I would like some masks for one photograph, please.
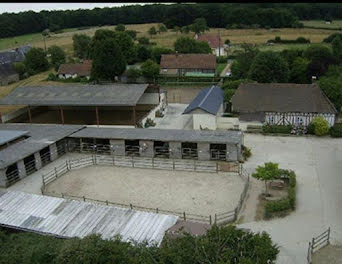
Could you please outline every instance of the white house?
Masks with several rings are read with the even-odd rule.
[[[82,63],[75,63],[61,64],[58,70],[57,74],[58,78],[64,79],[80,77],[84,77],[88,79],[90,78],[91,69],[92,65],[92,61],[88,60],[86,60]]]
[[[204,41],[208,42],[209,45],[212,50],[212,53],[216,55],[217,56],[226,56],[227,54],[224,47],[224,44],[219,34],[203,34],[197,35],[196,33],[195,38],[196,40],[200,41]]]
[[[231,100],[233,112],[238,112],[240,121],[258,121],[263,124],[280,125],[289,125],[307,127],[312,121],[314,117],[321,116],[328,121],[330,127],[334,125],[337,112],[334,106],[316,83],[312,84],[275,83],[246,83],[240,85]]]

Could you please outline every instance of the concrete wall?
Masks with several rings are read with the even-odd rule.
[[[0,170],[0,187],[6,187],[6,175],[5,171],[7,170],[4,169],[2,170]]]
[[[142,104],[159,104],[159,93],[144,93],[140,98],[137,103],[137,105]]]
[[[154,121],[156,117],[155,115],[157,111],[161,111],[164,116],[165,114],[167,109],[166,106],[167,106],[166,99],[166,93],[161,93],[160,96],[160,103],[153,109],[143,118],[141,119],[140,124],[141,122],[143,129],[145,126],[146,121],[147,123],[147,119],[150,119]]]
[[[114,151],[115,155],[120,155],[124,156],[125,154],[125,142],[124,140],[110,139],[110,144],[113,146],[112,149]]]
[[[57,159],[58,158],[57,147],[56,143],[54,143],[49,146],[50,151],[50,155],[51,161],[53,161]]]
[[[217,128],[220,129],[238,129],[239,127],[239,119],[236,117],[224,117],[218,116],[217,119]]]
[[[34,154],[36,165],[36,169],[38,170],[42,167],[42,163],[40,154],[41,153],[38,152],[34,153]]]
[[[17,110],[9,113],[2,116],[2,122],[4,123],[10,121],[10,120],[15,118],[25,113],[27,113],[27,111],[28,111],[26,107],[24,107],[22,108]]]
[[[193,114],[193,129],[197,130],[204,129],[216,130],[217,126],[216,117],[215,115],[207,114]]]
[[[240,155],[240,151],[238,151],[238,145],[232,144],[227,144],[227,160],[230,161],[234,161],[238,160]]]
[[[199,143],[197,144],[198,152],[198,160],[210,160],[210,144],[208,143]]]
[[[179,159],[183,158],[182,157],[181,148],[181,142],[169,142],[169,147],[171,151],[170,154],[170,158]]]
[[[15,73],[16,74],[8,75],[10,76],[0,77],[0,85],[7,85],[11,83],[19,81],[19,74]]]
[[[26,171],[25,165],[23,160],[19,160],[17,163],[17,166],[20,179],[21,179],[27,176]]]
[[[140,156],[143,157],[148,157],[153,158],[154,156],[154,150],[153,145],[154,147],[153,141],[144,140],[140,140],[139,142],[140,146]]]

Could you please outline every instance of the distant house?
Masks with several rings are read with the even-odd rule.
[[[211,54],[179,54],[164,54],[161,56],[160,69],[160,75],[166,75],[187,76],[187,75],[195,73],[199,75],[204,74],[202,75],[214,76],[216,72],[216,57]]]
[[[65,79],[69,78],[84,77],[88,79],[90,78],[91,69],[92,65],[92,61],[90,60],[86,60],[82,63],[75,63],[61,64],[57,73],[58,78]]]
[[[14,70],[13,65],[14,64],[8,63],[4,64],[0,64],[0,84],[1,86],[10,84],[19,80],[19,74]]]
[[[240,85],[231,100],[232,106],[232,111],[239,113],[239,120],[244,121],[257,121],[263,124],[278,125],[289,125],[307,127],[312,121],[314,117],[321,116],[328,121],[330,127],[334,125],[337,112],[334,106],[321,90],[317,84],[304,84],[282,83],[246,83]]]
[[[31,46],[27,45],[20,47],[13,50],[8,51],[0,52],[0,64],[6,64],[8,63],[13,64],[17,62],[23,62],[25,58],[26,53],[31,49]]]
[[[207,129],[216,130],[217,126],[217,117],[222,115],[224,111],[224,94],[223,90],[219,87],[214,85],[214,86],[207,88],[202,89],[196,97],[192,100],[188,106],[184,111],[183,114],[192,114],[193,129]]]
[[[213,54],[214,54],[217,56],[225,56],[227,55],[225,50],[224,48],[224,44],[219,34],[209,33],[211,34],[205,34],[195,35],[195,39],[199,41],[204,41],[208,42],[209,45],[212,50]]]

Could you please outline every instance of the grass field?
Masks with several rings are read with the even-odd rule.
[[[304,25],[304,27],[324,28],[329,29],[341,29],[342,27],[342,20],[333,20],[331,24],[326,24],[325,21],[321,20],[309,20],[307,21],[299,21],[302,22]]]

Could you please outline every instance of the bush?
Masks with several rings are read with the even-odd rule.
[[[326,120],[322,117],[318,116],[313,119],[312,123],[314,127],[314,132],[316,136],[321,136],[325,135],[329,133],[329,125],[327,120]]]
[[[239,86],[240,84],[248,82],[248,80],[242,79],[236,80],[232,80],[234,81],[227,79],[229,80],[225,80],[222,86],[222,89],[232,89],[236,90]]]
[[[267,124],[262,127],[263,133],[277,133],[286,134],[290,134],[293,128],[293,126],[291,125],[271,125]]]
[[[55,81],[57,78],[55,74],[51,73],[48,75],[48,76],[47,80],[50,81]]]
[[[219,63],[227,63],[227,59],[229,59],[225,56],[218,56],[220,57],[216,57],[216,62]]]
[[[224,100],[225,102],[229,102],[234,94],[235,94],[236,90],[234,89],[224,89]]]
[[[315,134],[314,129],[314,125],[315,124],[311,123],[307,126],[307,134],[315,135],[313,134]]]
[[[243,145],[242,146],[242,154],[245,160],[246,160],[250,157],[251,157],[252,154],[251,149]]]
[[[323,40],[323,42],[327,43],[331,43],[335,38],[336,37],[340,37],[342,40],[342,33],[334,33],[328,36],[328,37]]]
[[[280,39],[282,38],[278,36],[273,39],[268,40],[267,43],[280,43],[287,44],[304,43],[311,43],[310,39],[307,39],[303,37],[298,37],[298,38],[294,40],[290,40]]]
[[[331,136],[334,137],[342,137],[342,125],[340,124],[335,124],[334,126],[330,128],[330,132],[329,130]]]

